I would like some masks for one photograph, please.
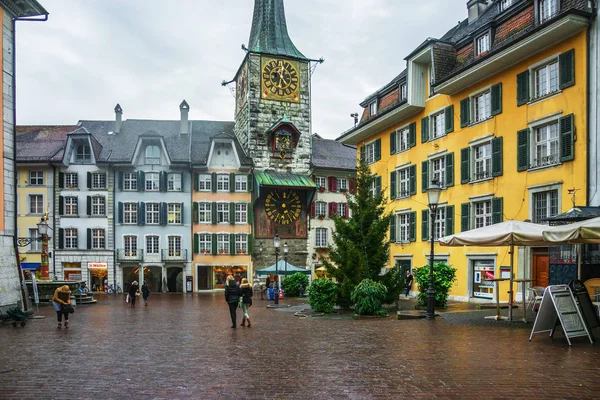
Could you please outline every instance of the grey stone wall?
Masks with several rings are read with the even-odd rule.
[[[287,259],[288,263],[300,268],[310,268],[308,262],[307,239],[282,239],[279,255],[279,260],[284,260],[283,247],[284,242],[287,242],[289,250]],[[253,255],[254,271],[269,267],[275,263],[275,250],[273,244],[273,240],[261,240],[256,241],[254,245],[254,257]],[[260,241],[263,245],[263,250],[262,254],[258,251]]]

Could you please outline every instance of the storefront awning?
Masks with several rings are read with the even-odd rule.
[[[22,271],[23,270],[35,270],[41,266],[41,263],[39,262],[22,262],[20,263]]]

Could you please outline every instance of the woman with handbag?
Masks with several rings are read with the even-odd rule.
[[[130,306],[131,308],[135,308],[136,297],[140,295],[139,290],[139,286],[137,281],[133,281],[130,286],[128,291]]]
[[[240,301],[241,302],[241,306],[243,313],[243,318],[241,326],[245,326],[245,322],[247,321],[247,327],[251,327],[251,322],[250,317],[248,311],[249,308],[252,304],[252,299],[253,291],[251,286],[246,278],[243,278],[240,286],[242,297]]]
[[[68,320],[69,314],[69,310],[65,310],[64,306],[72,307],[70,301],[70,296],[71,292],[68,285],[64,285],[56,289],[53,296],[52,301],[54,310],[57,314],[57,318],[58,324],[57,329],[62,329],[62,318],[64,314],[64,327],[68,329],[69,327]]]
[[[241,291],[232,275],[229,275],[226,280],[227,284],[225,288],[225,299],[228,304],[231,318],[232,324],[231,328],[236,328],[236,317],[237,319],[236,311],[238,307],[238,302],[240,301]]]

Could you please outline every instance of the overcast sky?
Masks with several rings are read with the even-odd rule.
[[[124,110],[124,119],[179,119],[179,103],[184,99],[190,104],[190,119],[234,120],[234,99],[229,89],[221,86],[222,80],[232,80],[244,56],[241,44],[248,44],[254,0],[37,0],[51,13],[47,22],[17,22],[17,124],[75,124],[79,119],[109,120],[114,118],[113,107],[119,102]],[[362,111],[359,104],[365,97],[386,84],[406,67],[404,58],[428,37],[438,38],[467,16],[466,0],[285,0],[288,31],[296,47],[307,57],[316,59],[323,57],[326,62],[317,67],[312,82],[313,133],[333,139],[354,125],[350,113]]]

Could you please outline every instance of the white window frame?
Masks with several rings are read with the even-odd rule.
[[[408,92],[408,87],[407,83],[401,83],[399,87],[399,101],[402,102],[406,101],[407,100]]]
[[[373,116],[377,114],[378,110],[378,104],[377,99],[369,104],[369,116]]]
[[[430,129],[429,134],[430,132],[430,140],[434,140],[446,136],[445,123],[445,110],[441,110],[441,111],[434,113],[429,116]]]
[[[67,249],[77,249],[78,247],[78,230],[75,228],[69,227],[71,228],[65,228],[63,232],[64,234],[64,248]]]
[[[199,202],[198,205],[198,219],[199,223],[204,224],[211,224],[212,222],[212,203],[210,202]]]
[[[135,257],[137,254],[137,236],[135,235],[125,235],[124,237],[123,235],[124,255],[127,257]]]
[[[198,234],[199,254],[211,254],[212,252],[212,233],[203,232]]]
[[[471,146],[470,152],[471,158],[470,162],[471,166],[471,182],[476,182],[492,178],[492,147],[491,140],[483,142],[480,142]],[[481,156],[480,158],[477,153],[479,149],[487,149]],[[482,167],[480,172],[478,172],[478,167]]]
[[[167,178],[167,191],[171,191],[178,192],[182,191],[182,174],[178,173],[168,173]]]
[[[135,202],[126,202],[124,203],[123,204],[123,224],[128,224],[132,225],[137,224],[138,220],[137,215],[138,208],[138,204]]]
[[[126,191],[137,191],[137,176],[135,172],[126,172],[128,173],[123,173],[123,190]]]
[[[226,254],[230,254],[230,234],[228,233],[217,233],[217,254],[221,254],[222,255]]]
[[[106,216],[106,198],[103,196],[92,196],[91,199],[92,204],[91,205],[91,215],[94,216]]]
[[[216,211],[217,217],[217,223],[220,224],[229,224],[231,216],[229,215],[230,207],[229,202],[217,202],[217,213]]]
[[[64,204],[64,215],[67,216],[77,216],[78,214],[78,197],[74,196],[66,196],[63,198]]]
[[[396,242],[401,243],[410,243],[410,212],[404,212],[396,214]]]
[[[397,170],[397,198],[405,198],[410,197],[410,166],[406,166],[408,167],[402,168]]]
[[[106,178],[106,173],[104,172],[92,172],[91,175],[91,189],[94,190],[106,189],[107,185]]]
[[[160,236],[158,235],[147,235],[145,238],[145,253],[146,255],[155,256],[160,255]]]
[[[561,165],[560,156],[560,119],[563,114],[559,112],[550,116],[538,120],[528,125],[529,131],[529,158],[531,161],[528,170],[533,170],[553,167]],[[538,129],[551,125],[556,125],[558,130],[557,132],[558,150],[556,162],[538,162],[537,157],[537,150],[538,146],[537,135]],[[550,159],[545,161],[551,161]]]
[[[444,154],[440,156],[434,157],[429,159],[429,171],[430,183],[436,179],[440,187],[445,188],[446,186],[446,155]]]
[[[470,224],[473,228],[480,228],[492,225],[493,224],[492,199],[490,198],[480,200],[471,202],[471,207],[473,211],[473,221],[472,225]]]
[[[91,162],[91,149],[89,145],[90,144],[85,144],[81,143],[76,145],[75,154],[75,162],[80,163],[87,163]]]
[[[152,171],[154,172],[147,172],[143,175],[145,175],[144,180],[144,191],[159,191],[160,189],[160,173],[158,172]]]
[[[66,189],[77,189],[78,187],[78,173],[74,172],[65,172],[64,175],[64,184]]]
[[[199,174],[198,179],[198,191],[209,192],[212,190],[212,178],[211,174]]]
[[[372,141],[372,142],[366,144],[365,147],[365,160],[367,164],[372,164],[376,162],[376,141]]]
[[[144,163],[147,165],[160,165],[161,153],[159,145],[151,144],[146,147],[145,152],[145,156]]]
[[[326,177],[318,176],[316,177],[315,178],[317,187],[321,187],[325,189],[326,191],[327,187],[327,181]]]
[[[28,214],[38,215],[42,215],[44,212],[44,198],[43,194],[29,194],[28,199]]]
[[[434,241],[438,241],[440,237],[445,236],[446,222],[446,218],[447,206],[446,205],[438,207],[436,210],[434,225]]]
[[[145,207],[145,224],[150,225],[160,225],[160,203],[152,202],[146,202]]]
[[[315,202],[315,213],[316,217],[320,217],[321,216],[325,218],[327,217],[327,202],[322,201],[319,201]]]
[[[229,192],[230,190],[230,178],[229,174],[217,174],[217,192]]]
[[[247,222],[248,204],[246,203],[236,203],[235,206],[235,223],[238,224],[245,224],[249,223]]]
[[[490,36],[489,32],[488,32],[476,38],[476,55],[479,55],[485,52],[490,50]]]
[[[248,252],[248,234],[236,234],[234,235],[235,245],[235,253],[238,254],[247,254]]]
[[[397,153],[403,152],[409,150],[410,148],[410,130],[408,126],[400,128],[396,131],[396,145]]]
[[[316,228],[315,231],[315,248],[324,248],[328,247],[327,243],[328,237],[328,229],[326,228]]]
[[[176,202],[167,203],[167,225],[182,225],[183,218],[182,213],[182,203]]]
[[[499,11],[502,12],[508,9],[513,4],[513,0],[500,0],[499,3]]]
[[[28,251],[31,252],[37,252],[41,251],[41,241],[35,240],[33,240],[29,245]],[[32,239],[36,239],[40,237],[38,228],[29,228],[29,238]]]
[[[558,56],[554,56],[548,59],[531,67],[530,68],[530,86],[533,100],[552,95],[560,92],[560,72]],[[544,81],[543,88],[540,90],[541,83],[539,77],[544,76]]]
[[[548,192],[555,191],[558,195],[557,213],[559,213],[562,208],[562,198],[561,194],[563,185],[559,182],[547,183],[549,184],[536,185],[527,187],[528,191],[529,207],[529,213],[528,213],[530,221],[536,221],[536,217],[534,207],[535,207],[534,200],[534,195],[539,194],[544,192]],[[541,222],[541,224],[547,224],[547,222]],[[546,213],[547,216],[552,216],[548,214],[550,213]]]
[[[241,175],[237,174],[239,175],[235,175],[235,192],[247,192],[248,190],[248,176],[246,175]]]
[[[168,255],[170,257],[182,257],[182,237],[179,235],[168,235],[167,237]]]
[[[92,249],[105,249],[106,247],[106,236],[105,229],[101,228],[92,228],[91,231],[92,238],[91,239],[91,245]]]
[[[337,190],[341,192],[342,191],[346,190],[347,191],[349,187],[348,184],[348,179],[346,178],[337,178]]]
[[[345,218],[347,217],[346,212],[346,203],[337,203],[337,216],[339,216],[341,218]]]
[[[31,170],[33,171],[29,171],[29,186],[43,186],[44,184],[44,175],[45,175],[43,170]]]
[[[538,10],[539,22],[542,23],[556,16],[559,12],[559,6],[557,0],[538,0]]]
[[[475,94],[471,96],[471,112],[472,118],[471,123],[474,124],[490,119],[492,117],[491,108],[491,88],[484,91]]]

